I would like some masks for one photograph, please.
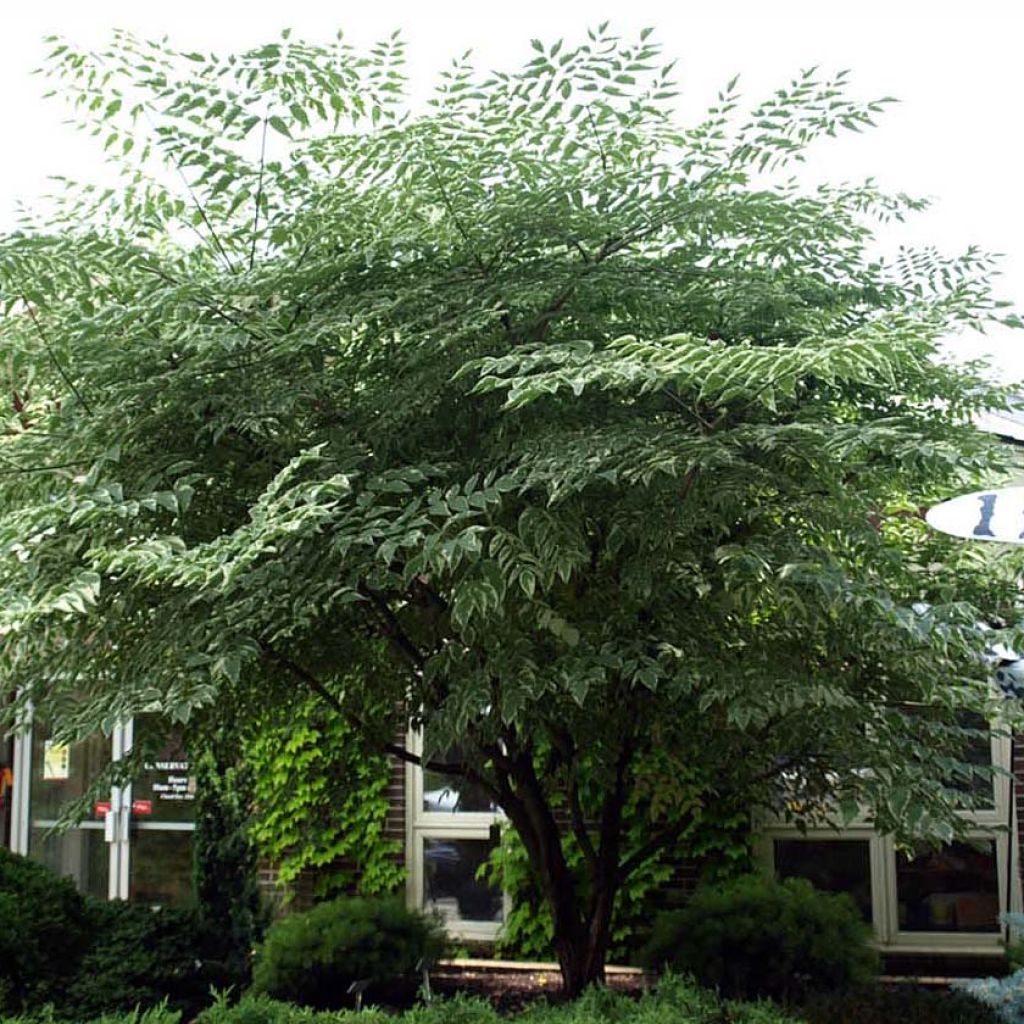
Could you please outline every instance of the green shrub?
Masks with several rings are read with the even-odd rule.
[[[137,1009],[123,1013],[106,1014],[91,1021],[87,1024],[180,1024],[182,1014],[162,1004],[145,1010]],[[58,1024],[58,1018],[54,1017],[49,1011],[40,1016],[35,1016],[12,1018],[0,1018],[0,1024]],[[80,1024],[80,1019],[68,1023],[71,1024]]]
[[[347,989],[355,980],[366,979],[378,983],[414,978],[418,963],[435,959],[444,944],[439,930],[429,918],[408,909],[396,898],[348,898],[321,904],[307,912],[290,915],[272,925],[257,953],[253,976],[253,990],[273,997],[320,1008],[332,1008],[351,1004]],[[372,996],[379,1000],[388,995],[378,985]]]
[[[684,979],[670,975],[661,980],[656,990],[637,999],[608,989],[592,988],[571,1004],[551,1006],[538,1005],[526,1011],[519,1019],[522,1024],[800,1024],[799,1018],[790,1015],[773,1003],[723,1001],[714,992],[698,988]],[[439,1017],[436,1024],[445,1024]]]
[[[171,1008],[184,1011],[189,1017],[209,1001],[207,995],[211,984],[222,984],[224,979],[211,970],[206,960],[204,938],[195,912],[183,909],[157,908],[120,901],[108,902],[92,901],[88,909],[93,938],[65,992],[56,1000],[58,1012],[79,1019],[151,1005],[166,1000]]]
[[[879,957],[870,944],[871,934],[849,895],[821,893],[804,880],[792,878],[780,883],[761,875],[748,875],[723,884],[699,888],[684,909],[659,916],[642,959],[650,966],[671,968],[692,975],[702,984],[716,989],[729,998],[769,997],[778,999],[797,998],[813,990],[836,991],[868,984],[877,977]]]
[[[816,994],[808,998],[795,1012],[809,1024],[1000,1024],[1000,1018],[993,1010],[960,993],[943,990],[927,990],[907,985],[896,989],[878,989],[858,993]]]
[[[61,993],[84,953],[89,938],[89,921],[85,902],[70,881],[60,878],[46,867],[0,848],[0,1012],[15,1013],[54,1001]]]
[[[564,1005],[539,1004],[518,1017],[519,1024],[799,1024],[798,1020],[772,1004],[723,1002],[713,993],[701,990],[676,978],[667,978],[655,992],[637,999],[605,989],[591,989],[575,1002]],[[357,1015],[350,1011],[326,1012],[299,1007],[262,996],[246,996],[235,1006],[221,999],[197,1018],[195,1024],[502,1024],[503,1019],[489,1003],[478,999],[459,997],[413,1008],[397,1017],[370,1010]]]

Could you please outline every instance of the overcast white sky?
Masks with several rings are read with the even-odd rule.
[[[168,34],[181,48],[226,51],[269,41],[287,26],[311,41],[329,39],[340,26],[353,43],[371,42],[398,27],[408,40],[414,92],[427,92],[434,73],[452,56],[473,48],[480,66],[513,66],[530,57],[529,39],[581,36],[587,27],[606,19],[624,35],[653,25],[667,57],[676,57],[683,90],[681,116],[696,117],[734,73],[751,103],[808,65],[853,69],[852,88],[864,98],[893,94],[900,99],[876,132],[828,144],[812,155],[809,172],[825,181],[874,177],[884,186],[934,198],[934,207],[890,241],[929,242],[954,252],[971,243],[1005,254],[1002,295],[1024,307],[1024,199],[1021,188],[1024,144],[1024,7],[1019,2],[922,0],[722,0],[715,14],[707,0],[566,0],[495,2],[491,0],[389,0],[352,2],[187,0],[94,0],[79,2],[7,0],[0,21],[0,230],[11,227],[15,200],[30,200],[46,189],[46,175],[65,173],[81,179],[103,172],[91,142],[61,123],[65,113],[57,102],[41,100],[43,80],[30,74],[44,56],[43,35],[56,32],[86,44],[100,44],[113,26],[149,36]],[[961,351],[990,351],[1007,376],[1024,379],[1024,330],[960,340]]]

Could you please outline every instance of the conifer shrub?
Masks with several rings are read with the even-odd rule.
[[[165,1003],[172,1010],[182,1011],[189,1018],[209,1002],[208,994],[211,984],[223,985],[231,981],[212,968],[208,952],[210,944],[195,910],[151,906],[117,900],[112,902],[88,901],[91,938],[80,962],[65,991],[54,1000],[58,1014],[79,1020]]]
[[[320,1008],[335,1008],[352,1004],[349,988],[355,981],[368,980],[374,985],[373,996],[379,1001],[392,1002],[391,995],[407,998],[414,993],[418,965],[436,960],[443,947],[443,936],[435,922],[421,913],[406,908],[398,898],[344,898],[318,905],[308,912],[292,914],[274,923],[268,930],[263,943],[257,952],[253,975],[253,991],[282,1000]]]
[[[86,902],[69,880],[61,878],[44,866],[25,857],[0,849],[0,1012],[15,1013],[57,1000],[84,953],[90,932]]]
[[[871,933],[848,894],[823,894],[802,878],[779,882],[762,875],[747,875],[725,883],[699,888],[684,909],[663,914],[656,921],[642,960],[649,966],[692,974],[701,984],[716,989],[729,998],[796,999],[811,991],[838,991],[867,986],[877,978],[880,958],[870,943]]]

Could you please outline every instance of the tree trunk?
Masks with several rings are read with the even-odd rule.
[[[611,917],[615,895],[613,891],[597,896],[587,919],[581,919],[579,909],[563,899],[551,904],[555,920],[554,944],[561,971],[564,997],[568,999],[576,998],[590,985],[603,984],[605,980],[605,966],[610,936]]]

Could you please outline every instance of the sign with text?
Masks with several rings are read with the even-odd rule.
[[[161,760],[143,765],[150,783],[149,787],[153,799],[158,802],[190,802],[195,800],[195,779],[190,773],[189,761],[182,759]],[[148,813],[152,813],[152,802]]]
[[[962,538],[1013,544],[1024,544],[1024,486],[974,492],[958,497],[929,508],[925,520],[936,530]]]

